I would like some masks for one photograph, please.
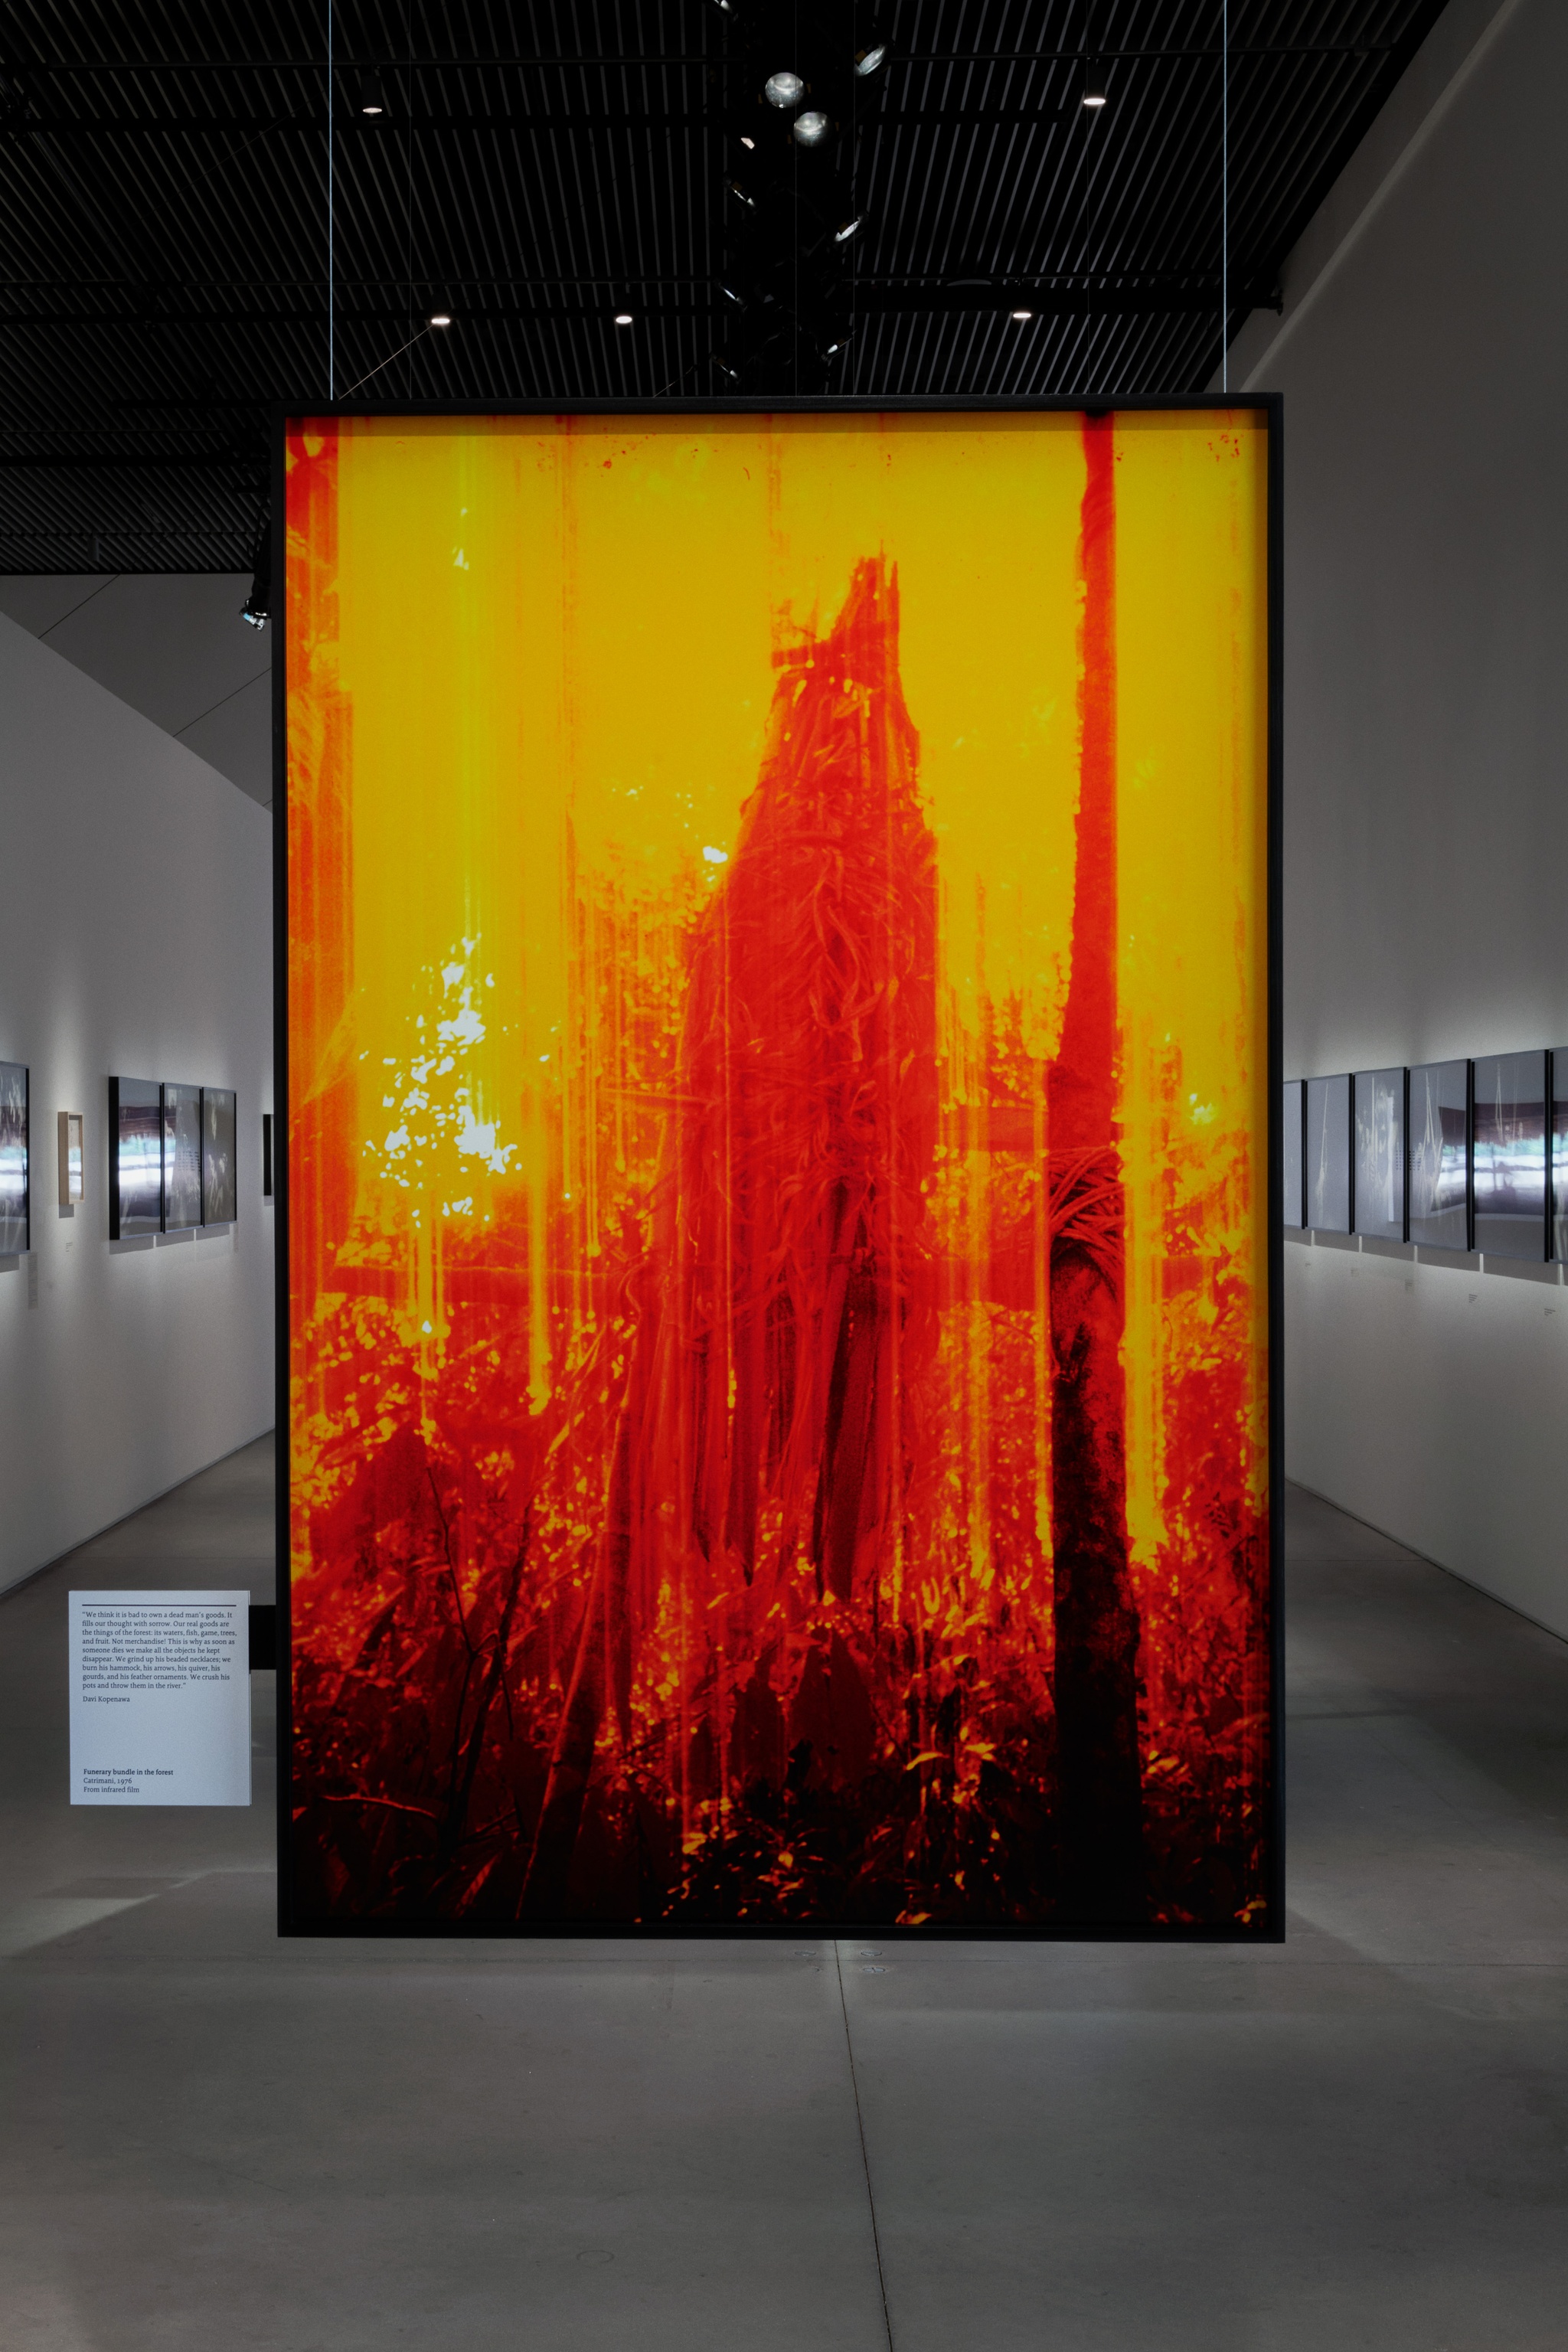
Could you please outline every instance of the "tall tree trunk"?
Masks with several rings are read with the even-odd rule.
[[[1070,975],[1059,1053],[1049,1077],[1050,1250],[1055,1677],[1064,1910],[1076,1919],[1113,1925],[1146,1916],[1137,1709],[1138,1617],[1131,1596],[1125,1503],[1125,1399],[1120,1353],[1123,1325],[1123,1200],[1115,1121],[1117,1052],[1117,806],[1114,446],[1110,415],[1084,420],[1087,478],[1081,513],[1080,570],[1083,585],[1079,699],[1079,773]]]

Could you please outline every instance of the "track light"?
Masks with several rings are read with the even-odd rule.
[[[1084,107],[1089,109],[1103,108],[1107,102],[1106,90],[1106,78],[1103,67],[1091,61],[1087,69],[1085,89],[1082,102]]]
[[[830,128],[829,117],[818,110],[806,110],[796,117],[792,126],[793,136],[800,145],[810,148],[819,145],[826,137]]]
[[[745,298],[741,292],[725,281],[721,281],[721,292],[728,301],[739,308],[745,308]]]
[[[800,76],[792,70],[781,69],[769,75],[764,84],[763,95],[771,105],[781,110],[788,109],[797,104],[805,93],[805,85]]]
[[[868,77],[877,71],[885,60],[888,53],[887,44],[878,38],[857,52],[854,69],[860,77]]]
[[[360,89],[359,110],[363,116],[380,117],[385,110],[379,71],[374,68],[365,68],[360,74]]]
[[[738,181],[731,179],[726,183],[727,190],[735,199],[749,208],[755,209],[755,200]]]
[[[741,134],[740,139],[740,144],[749,152],[754,152],[755,142],[748,135]]]
[[[838,226],[833,233],[833,241],[837,244],[845,244],[855,236],[863,225],[864,215],[855,215]]]

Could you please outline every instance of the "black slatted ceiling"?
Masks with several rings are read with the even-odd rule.
[[[1280,262],[1440,9],[1440,0],[315,0],[217,8],[198,0],[7,0],[0,8],[0,571],[239,570],[248,562],[266,496],[266,406],[338,395],[465,401],[841,391],[865,395],[1129,395],[1201,390],[1250,308],[1274,299]],[[837,98],[831,154],[797,154],[752,86],[771,41]],[[760,165],[738,137],[763,125],[776,302],[763,295],[755,217],[724,185]],[[838,254],[815,221],[828,200],[865,223]],[[876,31],[889,45],[886,64],[862,79],[846,62]],[[378,77],[384,113],[361,113],[364,71]],[[1081,102],[1103,75],[1105,107]]]

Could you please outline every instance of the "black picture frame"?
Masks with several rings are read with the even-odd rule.
[[[198,1086],[165,1081],[162,1088],[163,1181],[163,1225],[164,1232],[195,1231],[202,1223],[202,1088]]]
[[[201,1193],[200,1220],[203,1225],[228,1225],[237,1221],[237,1095],[233,1089],[205,1087],[201,1091]]]
[[[1343,1073],[1306,1081],[1306,1223],[1312,1231],[1348,1235],[1354,1230],[1353,1160],[1353,1129],[1351,1074]]]
[[[1462,1254],[1470,1248],[1470,1064],[1467,1058],[1455,1057],[1412,1066],[1406,1072],[1406,1170],[1408,1239],[1418,1247]]]
[[[1408,1237],[1407,1070],[1391,1066],[1352,1074],[1352,1166],[1351,1190],[1353,1231],[1359,1235],[1404,1243]]]
[[[1263,418],[1267,433],[1266,595],[1267,747],[1265,892],[1267,1183],[1259,1204],[1268,1291],[1268,1637],[1269,1854],[1266,1910],[1248,1927],[1077,1921],[1064,1926],[974,1923],[911,1927],[877,1923],[876,1934],[886,1941],[1281,1943],[1285,1936],[1284,1704],[1284,1433],[1281,1002],[1283,703],[1283,398],[1279,394],[1248,393],[1227,398],[1188,394],[1038,399],[977,397],[647,399],[513,402],[299,402],[271,410],[271,501],[275,546],[284,542],[286,437],[291,421],[302,417],[683,417],[798,415],[1214,413],[1218,408]],[[785,1940],[868,1932],[863,1920],[663,1922],[347,1918],[304,1914],[295,1903],[290,1837],[295,1810],[289,1568],[292,1498],[285,1443],[277,1482],[278,1730],[279,1935],[371,1939],[392,1937],[461,1941],[478,1937],[531,1941],[566,1934],[577,1938]],[[272,678],[274,1010],[274,1101],[289,1107],[287,635],[280,567]],[[289,1195],[285,1186],[276,1193],[275,1296],[278,1426],[289,1429],[290,1376]]]
[[[0,1061],[0,1257],[20,1256],[29,1252],[32,1160],[30,1127],[30,1065]]]
[[[111,1241],[152,1236],[163,1232],[163,1088],[160,1082],[112,1076],[108,1080],[109,1234]]]
[[[262,1116],[262,1199],[270,1200],[274,1197],[273,1125],[273,1113],[264,1112]]]
[[[1281,1222],[1286,1231],[1306,1230],[1306,1080],[1293,1080],[1283,1084],[1281,1120]]]
[[[1551,1193],[1548,1138],[1552,1123],[1550,1055],[1542,1049],[1472,1057],[1470,1091],[1470,1226],[1472,1249],[1484,1255],[1543,1264],[1551,1255]]]
[[[1551,1232],[1551,1256],[1555,1263],[1568,1262],[1568,1047],[1551,1051],[1548,1065],[1552,1112],[1550,1135]]]

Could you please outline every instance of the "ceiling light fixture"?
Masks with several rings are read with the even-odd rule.
[[[829,117],[818,110],[806,110],[796,117],[792,126],[793,135],[797,143],[809,148],[818,145],[826,139],[830,128]]]
[[[755,200],[738,181],[731,179],[725,183],[729,192],[738,201],[749,208],[755,209]]]
[[[877,40],[865,47],[857,54],[855,67],[858,75],[867,77],[876,72],[887,58],[888,50],[886,42]]]
[[[633,314],[626,311],[620,311],[615,314],[614,323],[619,328],[629,327],[633,322]]]
[[[791,69],[781,69],[770,74],[764,84],[763,94],[768,102],[776,109],[784,110],[796,105],[805,94],[805,84],[800,76]]]
[[[385,111],[379,72],[374,68],[368,68],[361,71],[359,110],[363,116],[380,117]]]
[[[451,314],[443,312],[430,314],[428,321],[429,327],[440,329],[449,328],[452,323]]]
[[[1026,322],[1033,319],[1034,314],[1032,310],[1025,309],[1018,309],[1013,310],[1010,314],[1011,319],[1016,322]]]
[[[1106,79],[1103,67],[1091,62],[1087,69],[1085,89],[1082,102],[1086,109],[1100,109],[1107,105]]]
[[[844,223],[833,232],[833,241],[837,244],[843,244],[854,237],[863,225],[864,215],[855,215]]]
[[[750,152],[754,152],[754,142],[749,135],[742,134],[740,140],[740,143]]]

